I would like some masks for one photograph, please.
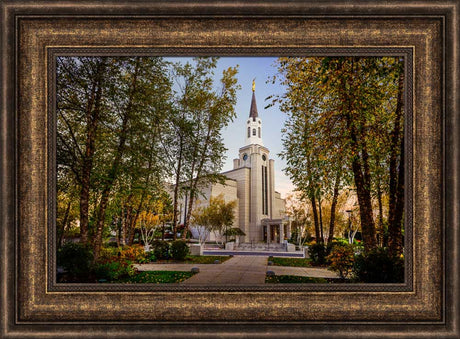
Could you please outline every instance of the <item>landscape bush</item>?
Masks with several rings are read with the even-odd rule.
[[[329,269],[335,272],[339,273],[341,279],[345,279],[348,275],[353,267],[354,259],[354,250],[352,245],[336,243],[332,248],[330,253],[326,258],[329,263]]]
[[[146,253],[146,261],[149,262],[154,262],[158,259],[157,258],[154,253],[153,251],[150,251]]]
[[[333,248],[334,247],[338,245],[346,246],[350,245],[349,244],[348,240],[341,238],[337,238],[339,239],[334,239],[334,240],[329,242],[327,245],[327,251],[328,255],[330,254]]]
[[[105,260],[110,260],[114,258],[117,258],[120,251],[121,250],[117,247],[113,247],[109,246],[110,247],[102,247],[100,252],[99,259],[100,260],[104,261]]]
[[[190,251],[188,246],[186,242],[182,240],[177,240],[172,242],[170,251],[171,253],[171,257],[176,260],[184,260],[187,255],[188,255]]]
[[[64,237],[68,239],[74,238],[78,238],[80,235],[80,229],[77,227],[73,227],[69,229],[66,229],[64,232]]]
[[[108,281],[112,281],[117,280],[120,278],[128,275],[127,264],[117,261],[109,261],[101,263],[95,265],[94,270],[95,275],[97,280],[103,279]]]
[[[169,259],[170,254],[169,251],[169,247],[170,247],[168,242],[159,240],[156,240],[152,242],[151,246],[151,250],[157,259]]]
[[[134,244],[136,245],[129,246],[125,246],[121,249],[120,254],[120,259],[122,260],[126,260],[138,263],[142,263],[145,261],[146,255],[144,249],[144,247],[138,244]]]
[[[57,256],[57,266],[61,266],[67,273],[74,278],[85,276],[90,272],[92,267],[93,256],[90,246],[81,243],[67,242],[58,250]]]
[[[377,248],[366,253],[363,253],[355,256],[355,260],[353,270],[355,277],[359,282],[370,283],[399,283],[404,282],[404,259],[401,257],[391,255],[386,248]]]
[[[313,244],[308,247],[308,251],[312,264],[317,265],[324,265],[326,262],[327,250],[323,243],[316,243],[314,244]]]

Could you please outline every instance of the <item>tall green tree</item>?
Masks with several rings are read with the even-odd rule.
[[[225,149],[221,134],[223,128],[229,124],[235,116],[236,92],[238,88],[236,76],[237,68],[231,67],[223,71],[219,86],[214,83],[214,71],[217,66],[217,58],[195,58],[193,62],[177,63],[173,66],[173,77],[176,85],[174,105],[172,109],[170,128],[163,131],[164,150],[167,153],[174,185],[173,199],[174,203],[174,224],[177,228],[179,198],[187,196],[185,219],[184,225],[186,231],[189,225],[194,203],[199,196],[202,188],[221,179],[218,174],[223,166]],[[182,232],[184,238],[186,232]]]
[[[107,118],[107,104],[103,97],[106,90],[105,84],[109,75],[107,58],[103,57],[93,58],[71,58],[59,57],[57,62],[57,162],[59,179],[59,171],[68,169],[72,172],[73,178],[80,188],[79,198],[80,212],[80,233],[82,242],[88,242],[90,203],[90,190],[92,186],[91,176],[94,170],[96,154],[96,142],[101,129],[102,121]]]
[[[132,201],[138,202],[131,223],[135,225],[136,219],[142,208],[143,195],[154,187],[159,188],[161,181],[156,150],[158,126],[162,124],[167,113],[170,100],[171,86],[167,71],[167,65],[162,58],[140,57],[99,57],[85,58],[63,57],[58,59],[57,79],[58,145],[57,157],[58,169],[70,169],[76,184],[80,189],[80,219],[81,241],[92,243],[96,260],[97,259],[107,227],[113,220],[114,210],[110,208],[114,199],[119,198],[130,206]],[[139,194],[138,200],[133,198]]]
[[[287,171],[296,186],[308,195],[311,200],[332,193],[332,202],[336,201],[341,186],[354,184],[358,200],[363,237],[366,251],[376,246],[376,231],[372,201],[375,196],[382,202],[382,195],[387,187],[391,187],[397,175],[388,162],[391,152],[396,152],[396,162],[401,170],[402,128],[402,114],[397,104],[403,88],[398,87],[398,80],[402,71],[402,61],[397,58],[344,57],[326,58],[279,58],[278,63],[279,74],[272,80],[281,82],[286,88],[286,93],[274,97],[273,103],[280,103],[280,109],[288,114],[283,155],[288,163]],[[404,187],[401,180],[398,190],[400,195]],[[333,229],[333,218],[329,230]],[[401,237],[395,233],[396,239]]]

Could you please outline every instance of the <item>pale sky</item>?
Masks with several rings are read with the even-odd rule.
[[[238,157],[239,152],[239,148],[245,145],[246,123],[249,113],[252,95],[252,81],[255,77],[256,85],[255,92],[259,117],[262,119],[262,139],[265,147],[269,148],[270,154],[270,158],[275,160],[275,190],[281,193],[282,197],[285,198],[287,193],[292,192],[293,186],[290,180],[281,170],[287,165],[278,155],[282,150],[281,139],[281,129],[284,125],[285,118],[285,114],[279,111],[277,106],[266,109],[263,108],[270,103],[264,99],[270,95],[283,93],[283,88],[277,84],[266,83],[269,78],[276,73],[275,62],[277,57],[221,57],[218,62],[217,70],[215,72],[215,82],[218,86],[222,74],[222,70],[239,65],[237,77],[241,89],[237,93],[236,118],[223,132],[223,137],[225,146],[228,150],[225,155],[226,159],[222,171],[227,171],[233,169],[233,159]],[[168,60],[186,62],[191,58],[165,58]]]

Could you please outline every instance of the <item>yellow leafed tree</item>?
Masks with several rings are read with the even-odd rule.
[[[154,213],[147,211],[142,211],[139,216],[137,225],[141,232],[141,236],[144,243],[144,247],[146,251],[150,251],[150,245],[154,237],[155,233],[157,229],[160,224],[160,216]]]

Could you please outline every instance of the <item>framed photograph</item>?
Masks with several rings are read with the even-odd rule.
[[[2,24],[1,195],[1,337],[262,337],[450,337],[459,337],[459,300],[458,133],[458,25],[459,5],[456,1],[389,4],[303,1],[236,4],[229,2],[49,2],[2,1]]]

